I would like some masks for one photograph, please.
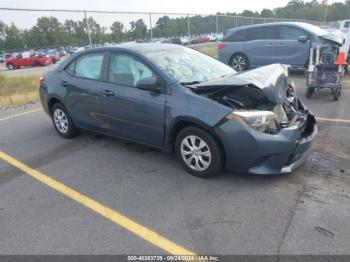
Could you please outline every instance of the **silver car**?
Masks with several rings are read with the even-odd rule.
[[[310,48],[317,45],[341,45],[343,41],[339,34],[335,34],[310,24],[297,22],[281,22],[277,23],[262,24],[233,28],[227,31],[218,47],[218,59],[223,62],[229,65],[238,71],[242,71],[248,69],[276,63],[287,64],[297,68],[306,66],[308,60]]]

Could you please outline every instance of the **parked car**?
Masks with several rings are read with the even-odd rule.
[[[201,43],[207,43],[211,41],[209,36],[204,35],[200,35],[199,37],[198,35],[198,42]]]
[[[348,29],[350,28],[350,20],[343,20],[341,21],[340,21],[338,25],[338,29],[344,33],[348,33]]]
[[[53,64],[58,63],[56,62],[60,61],[61,57],[60,59],[60,53],[54,50],[49,50],[45,56],[51,58]]]
[[[180,37],[181,41],[181,44],[184,45],[188,45],[190,42],[190,38],[187,36],[182,36],[184,37]]]
[[[340,21],[338,25],[338,29],[345,35],[346,39],[346,41],[349,41],[350,35],[350,29],[349,31],[350,25],[350,20],[342,20],[344,21]],[[350,48],[347,53],[347,61],[349,64],[350,60]],[[347,42],[343,45],[348,45],[348,43]],[[348,71],[346,66],[345,69],[347,71]]]
[[[239,74],[233,69],[217,60],[192,49],[177,45],[153,43],[149,44],[132,44],[86,50],[75,54],[61,63],[56,69],[47,73],[40,81],[40,94],[42,106],[51,117],[55,129],[63,138],[71,138],[77,135],[80,128],[149,145],[170,152],[175,151],[179,160],[187,171],[195,176],[208,177],[217,174],[224,167],[229,170],[259,174],[277,174],[290,172],[305,161],[310,144],[317,132],[315,118],[297,97],[292,83],[288,81],[288,72],[285,66],[278,64],[271,65]]]
[[[5,61],[7,68],[10,70],[18,69],[19,68],[29,66],[43,66],[48,65],[52,63],[52,59],[48,57],[35,57],[35,56],[23,58],[21,55],[17,55],[17,57],[10,58]]]
[[[177,37],[173,37],[173,38],[164,39],[164,40],[160,42],[162,43],[168,43],[181,45],[182,44],[181,39]]]
[[[341,39],[340,35],[328,32],[320,28],[307,23],[291,22],[282,22],[278,23],[272,23],[255,25],[233,28],[226,32],[222,40],[218,45],[218,59],[239,71],[275,63],[289,64],[293,67],[305,67],[308,61],[310,48],[319,45],[342,45],[344,39]]]

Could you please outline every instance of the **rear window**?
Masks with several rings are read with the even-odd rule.
[[[79,57],[74,61],[66,67],[65,71],[73,76],[85,78],[96,80],[100,79],[103,59],[104,55],[104,53],[91,53],[93,54],[89,54],[83,55]]]
[[[258,40],[271,39],[275,39],[277,38],[276,27],[259,27],[257,28],[252,28],[247,30],[246,33],[245,37],[246,41]]]
[[[245,38],[245,34],[246,30],[240,30],[228,35],[227,36],[223,41],[230,42],[242,42],[246,41]]]

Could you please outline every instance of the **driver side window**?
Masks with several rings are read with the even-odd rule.
[[[290,26],[281,26],[280,29],[280,39],[285,40],[298,40],[298,37],[303,36],[309,37],[308,36],[308,34],[303,30],[302,29]]]
[[[153,76],[153,72],[144,64],[131,55],[125,54],[120,54],[116,53],[111,55],[109,63],[108,76],[108,81],[114,83],[122,85],[135,87],[138,80],[146,78],[149,78]]]

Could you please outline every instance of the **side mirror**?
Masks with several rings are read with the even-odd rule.
[[[301,35],[298,37],[298,41],[302,43],[308,42],[307,41],[308,39],[306,35]]]
[[[153,76],[154,77],[145,78],[141,79],[136,82],[136,87],[140,89],[152,91],[160,92],[162,89],[159,84],[157,78]]]

